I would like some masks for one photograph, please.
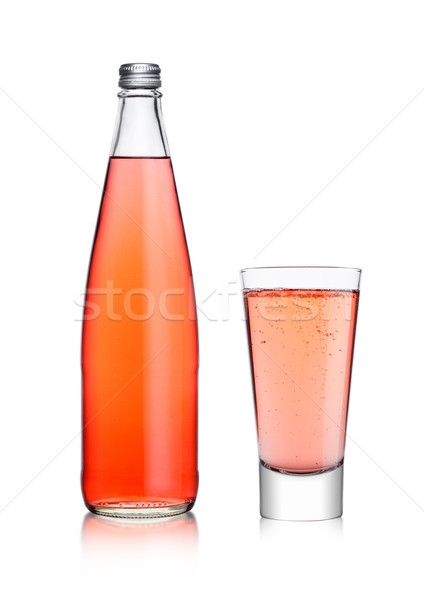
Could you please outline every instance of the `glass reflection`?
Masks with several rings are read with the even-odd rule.
[[[263,518],[259,519],[260,540],[261,544],[272,546],[277,543],[286,543],[295,537],[297,544],[302,544],[302,540],[309,545],[316,543],[319,545],[325,537],[326,542],[341,543],[343,539],[343,518],[338,518],[329,520],[315,521],[282,521]]]

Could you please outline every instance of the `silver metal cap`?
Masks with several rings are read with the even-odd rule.
[[[148,89],[158,89],[161,85],[160,68],[157,64],[149,63],[129,63],[121,65],[119,72],[120,77],[119,82],[119,86],[124,89],[135,89],[139,88]]]

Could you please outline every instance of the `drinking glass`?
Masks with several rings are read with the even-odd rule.
[[[330,267],[267,267],[242,270],[243,292],[246,313],[255,403],[259,453],[260,489],[260,512],[263,517],[284,520],[321,520],[342,516],[344,451],[361,269]]]

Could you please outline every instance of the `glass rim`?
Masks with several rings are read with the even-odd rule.
[[[244,290],[266,290],[285,289],[298,290],[302,289],[313,290],[359,290],[362,272],[360,268],[340,267],[299,266],[295,267],[287,266],[280,267],[276,266],[269,267],[254,267],[241,270],[241,274]]]
[[[269,270],[273,269],[290,270],[296,270],[300,269],[309,270],[328,270],[335,269],[339,270],[352,271],[362,273],[362,268],[353,267],[327,266],[276,266],[254,267],[249,267],[241,269],[241,274],[248,271]]]

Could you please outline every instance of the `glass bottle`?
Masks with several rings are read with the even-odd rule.
[[[197,459],[197,392],[198,346],[196,312],[190,263],[161,110],[160,68],[147,62],[121,65],[118,113],[92,254],[87,286],[82,341],[83,405],[83,453],[82,486],[85,503],[92,512],[109,516],[130,517],[170,516],[190,510],[195,502],[198,484]]]

